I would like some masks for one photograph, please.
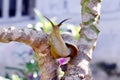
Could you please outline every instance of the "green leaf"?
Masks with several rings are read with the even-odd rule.
[[[37,15],[40,21],[43,25],[42,27],[44,31],[44,32],[49,33],[50,33],[50,32],[52,29],[51,23],[47,21],[44,17],[40,12],[39,10],[35,9],[34,10],[35,14]],[[53,23],[57,22],[55,21],[54,19]]]

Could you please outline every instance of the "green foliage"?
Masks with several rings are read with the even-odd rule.
[[[36,31],[42,30],[46,33],[48,33],[49,34],[52,30],[52,26],[50,22],[46,20],[44,16],[40,13],[41,12],[36,9],[34,9],[35,14],[36,14],[39,19],[39,23],[36,23],[34,26],[33,24],[31,28],[34,30],[38,30]],[[79,38],[79,34],[80,28],[79,26],[76,26],[72,24],[64,24],[64,28],[63,25],[61,29],[60,27],[60,30],[61,34],[65,33],[69,33],[74,37],[76,38],[74,39],[78,39]],[[53,17],[52,21],[55,25],[57,23],[55,19]],[[69,32],[69,30],[70,30],[70,31]]]
[[[36,9],[34,9],[34,11],[42,24],[42,28],[44,32],[49,33],[50,33],[50,32],[52,29],[51,23],[47,21],[44,17],[41,13],[39,13],[41,12]],[[55,22],[55,21],[56,20],[52,21]]]

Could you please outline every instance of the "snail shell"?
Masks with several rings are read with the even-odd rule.
[[[72,43],[68,42],[65,43],[70,51],[70,55],[68,55],[72,58],[73,58],[78,54],[78,50],[77,46]]]

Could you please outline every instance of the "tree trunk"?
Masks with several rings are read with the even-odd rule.
[[[90,80],[92,79],[91,76],[91,72],[89,67],[91,59],[92,59],[92,53],[96,45],[96,41],[98,36],[99,31],[100,32],[98,28],[99,21],[100,17],[100,7],[101,7],[100,5],[101,1],[99,0],[81,0],[82,12],[82,23],[79,25],[81,26],[80,37],[77,43],[78,49],[79,47],[79,52],[78,56],[77,56],[69,63],[68,64],[68,69],[65,74],[64,79],[65,80],[82,80],[82,79],[86,80]]]
[[[92,58],[92,54],[93,50],[94,49],[96,45],[96,41],[98,36],[99,31],[98,26],[98,24],[100,16],[100,5],[101,1],[99,0],[81,0],[82,10],[82,22],[80,26],[81,26],[80,37],[78,41],[74,40],[74,38],[66,34],[62,35],[63,39],[71,42],[77,46],[79,50],[79,54],[75,57],[68,63],[67,70],[65,73],[64,77],[61,79],[66,80],[83,80],[81,79],[87,80],[91,80],[91,75],[89,67],[90,62]],[[50,36],[45,33],[41,31],[35,31],[31,29],[18,29],[20,30],[13,28],[3,28],[1,29],[0,30],[0,42],[4,42],[7,43],[11,41],[13,41],[22,42],[27,44],[31,46],[37,55],[40,69],[42,71],[42,75],[41,80],[57,80],[57,70],[58,66],[52,56],[50,52],[50,47],[47,42],[47,38]]]

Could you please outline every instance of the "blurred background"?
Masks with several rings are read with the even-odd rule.
[[[49,23],[40,15],[48,16],[47,17],[51,19],[56,23],[66,18],[73,18],[67,23],[62,26],[68,26],[74,27],[78,26],[81,22],[81,11],[80,0],[29,0],[0,0],[0,28],[13,26],[17,28],[25,28],[30,27],[28,28],[33,28],[33,27],[39,30],[38,27],[42,27]],[[99,26],[101,31],[98,38],[98,42],[93,54],[93,58],[92,62],[91,67],[93,74],[93,80],[120,80],[120,62],[119,64],[120,56],[120,44],[119,46],[120,40],[120,32],[119,34],[120,28],[120,0],[103,0],[102,3],[101,13],[100,26]],[[22,43],[15,42],[11,42],[9,43],[0,43],[0,80],[3,80],[3,78],[14,80],[39,80],[40,78],[40,70],[38,69],[37,60],[31,47],[26,45]],[[65,28],[63,27],[62,31],[63,30],[70,30],[74,33],[78,31],[73,30],[72,28]],[[50,32],[48,30],[48,29],[46,31]]]

